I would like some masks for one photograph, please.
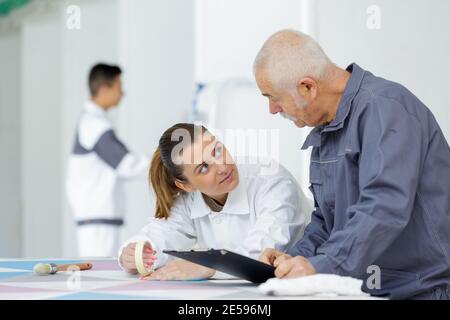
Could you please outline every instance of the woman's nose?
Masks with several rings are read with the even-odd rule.
[[[217,173],[219,174],[223,174],[227,172],[227,165],[225,164],[217,164]]]

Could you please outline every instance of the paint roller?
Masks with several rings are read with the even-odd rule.
[[[59,265],[52,263],[38,263],[34,266],[33,270],[36,274],[43,275],[54,274],[60,271],[67,271],[68,269],[73,270],[88,270],[92,268],[92,263],[85,263],[63,264]]]

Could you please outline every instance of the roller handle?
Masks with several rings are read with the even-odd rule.
[[[74,263],[72,264],[67,264],[57,265],[58,271],[65,271],[70,267],[76,266],[81,270],[88,270],[92,268],[92,263]]]

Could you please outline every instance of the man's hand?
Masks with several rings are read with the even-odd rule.
[[[272,248],[269,248],[264,250],[259,259],[261,262],[274,266],[274,264],[275,260],[279,258],[281,259],[280,261],[284,259],[291,258],[291,256],[282,252]]]
[[[150,275],[140,278],[146,280],[194,280],[207,279],[211,277],[215,274],[215,270],[184,260],[175,260],[171,261],[164,266],[151,273]]]
[[[301,256],[291,257],[279,256],[274,262],[274,267],[276,267],[275,274],[276,278],[296,278],[316,274],[316,271],[312,264],[305,258]]]

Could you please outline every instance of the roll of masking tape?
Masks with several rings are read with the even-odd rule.
[[[136,244],[135,251],[135,261],[136,267],[138,272],[143,276],[149,275],[152,271],[153,270],[147,270],[147,269],[144,264],[143,256],[144,248],[147,243],[147,241],[141,241]]]

